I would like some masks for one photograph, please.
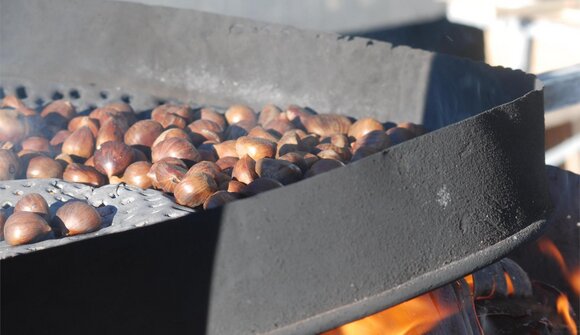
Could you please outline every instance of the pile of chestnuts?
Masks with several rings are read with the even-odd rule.
[[[38,110],[29,108],[16,96],[5,96],[0,105],[0,180],[35,178],[60,178],[66,181],[87,184],[98,187],[108,183],[124,183],[143,188],[155,188],[173,196],[178,204],[206,209],[217,207],[228,202],[289,184],[342,166],[424,133],[424,127],[411,123],[383,123],[371,118],[354,119],[336,114],[318,114],[307,108],[291,105],[284,109],[268,104],[259,113],[245,105],[232,105],[223,114],[212,108],[192,109],[189,105],[163,104],[148,113],[135,113],[129,104],[120,102],[78,113],[71,102],[63,100],[52,101]],[[146,119],[142,115],[151,115]]]
[[[93,206],[79,200],[71,200],[63,205],[54,213],[52,213],[45,199],[39,193],[30,193],[23,196],[14,206],[12,215],[8,216],[6,209],[0,209],[0,241],[4,240],[11,245],[19,245],[33,243],[52,238],[64,236],[70,236],[92,232],[101,228],[102,222],[101,216]]]

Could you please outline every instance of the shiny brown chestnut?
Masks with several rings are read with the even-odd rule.
[[[44,107],[41,112],[40,116],[45,118],[52,114],[56,114],[63,118],[63,119],[67,121],[72,119],[76,114],[76,110],[70,101],[64,100],[55,100]]]
[[[75,117],[69,121],[67,129],[71,132],[73,132],[79,128],[85,126],[89,128],[93,134],[94,137],[96,137],[98,133],[99,129],[99,124],[98,120],[90,118],[89,116],[79,116]]]
[[[94,154],[94,165],[97,170],[109,177],[115,175],[120,176],[130,164],[134,162],[136,157],[136,153],[133,148],[130,147],[124,143],[120,142],[107,142],[102,144],[100,149],[96,150]]]
[[[181,205],[192,207],[196,207],[203,204],[212,194],[218,190],[218,186],[212,177],[203,173],[199,173],[188,176],[188,178],[184,179],[175,187],[174,194],[177,203]]]
[[[232,180],[227,183],[227,187],[224,189],[227,190],[228,192],[235,193],[244,193],[245,187],[246,189],[246,184],[236,180]]]
[[[28,136],[31,132],[31,125],[27,123],[27,119],[15,110],[11,109],[0,109],[0,141],[10,141],[14,143],[20,142],[24,138]]]
[[[339,147],[333,144],[329,143],[322,143],[317,145],[313,153],[322,158],[325,158],[325,155],[321,155],[322,153],[327,151],[331,151],[335,153],[339,160],[346,162],[350,160],[352,156],[350,148],[346,147]],[[331,155],[334,157],[336,155]]]
[[[50,211],[49,206],[43,196],[37,193],[30,193],[21,197],[16,203],[14,208],[14,212],[30,212],[39,215],[48,220],[50,217]]]
[[[48,154],[52,154],[52,149],[49,140],[43,137],[37,136],[33,136],[25,138],[21,143],[22,150],[39,152],[43,152]]]
[[[145,189],[152,187],[152,182],[148,175],[149,170],[150,171],[152,164],[146,161],[138,161],[131,164],[126,168],[122,178],[123,182],[140,188]]]
[[[102,123],[96,138],[96,149],[100,149],[102,144],[110,141],[119,142],[124,142],[124,133],[128,130],[129,126],[128,121],[123,118],[115,116],[108,119],[103,123]]]
[[[388,135],[383,131],[372,131],[369,132],[352,143],[352,149],[355,153],[361,148],[365,148],[369,151],[373,149],[377,152],[381,150],[385,149],[391,146],[391,141]]]
[[[328,137],[334,134],[347,134],[349,130],[351,125],[351,121],[346,117],[341,115],[333,114],[321,114],[317,115],[303,118],[301,118],[301,121],[308,133],[314,133],[322,137]]]
[[[219,143],[213,145],[219,159],[226,157],[238,157],[238,154],[236,148],[236,140],[230,140]]]
[[[209,175],[213,178],[216,179],[217,175],[221,173],[221,169],[216,163],[207,161],[202,161],[198,163],[197,163],[190,168],[185,176],[186,179],[188,175],[192,175],[198,173],[205,173]]]
[[[247,155],[245,155],[236,162],[234,166],[231,174],[232,178],[237,180],[245,184],[249,184],[250,183],[259,177],[256,171],[256,163],[254,159]]]
[[[63,142],[61,152],[69,155],[74,158],[77,157],[86,159],[92,156],[94,152],[95,148],[95,139],[91,130],[87,126],[82,126],[76,130]]]
[[[37,156],[30,159],[26,173],[26,177],[30,179],[34,179],[57,178],[61,179],[63,176],[64,168],[62,164],[55,160],[49,157],[43,156]]]
[[[384,131],[384,127],[380,122],[375,119],[371,118],[362,118],[353,123],[350,128],[348,132],[348,136],[353,138],[357,140],[370,132],[375,131]]]
[[[201,158],[199,153],[193,145],[192,143],[184,139],[176,137],[172,137],[174,138],[169,138],[159,143],[152,148],[152,159],[153,163],[167,157],[172,157],[177,158],[182,160],[188,164],[193,164],[201,160]]]
[[[100,215],[94,207],[84,202],[74,200],[76,201],[70,201],[66,203],[56,211],[55,220],[59,226],[64,227],[63,235],[70,236],[93,232],[101,228],[102,220]]]
[[[7,243],[13,246],[38,242],[44,240],[53,236],[51,228],[46,220],[41,216],[31,212],[14,212],[6,221],[4,227],[4,238]]]
[[[153,163],[148,173],[147,174],[150,179],[152,182],[153,187],[158,188],[159,188],[157,182],[156,174],[156,170],[161,163],[165,163],[173,165],[176,165],[180,167],[185,171],[187,171],[187,165],[181,160],[177,158],[170,157],[166,157],[155,163]]]
[[[275,143],[282,137],[272,133],[260,126],[256,126],[248,133],[248,137],[259,138]]]
[[[177,184],[181,182],[187,172],[187,168],[178,165],[172,164],[165,162],[157,162],[152,166],[150,171],[154,172],[154,178],[151,178],[153,187],[160,189],[168,193],[173,193]]]
[[[157,144],[166,139],[175,137],[182,138],[186,140],[191,141],[191,139],[189,135],[185,130],[178,128],[169,128],[161,133],[155,140],[151,146],[152,147],[156,146]]]
[[[155,121],[151,120],[141,120],[132,125],[126,132],[124,136],[124,141],[127,145],[134,146],[138,146],[151,147],[155,141],[158,136],[163,132],[163,126],[159,123]]]
[[[256,124],[258,119],[256,114],[250,107],[243,105],[231,105],[225,113],[225,117],[229,125],[233,125],[242,121],[249,121]]]
[[[156,121],[163,125],[166,129],[171,123],[167,121],[170,120],[169,116],[176,116],[184,120],[185,124],[192,122],[195,116],[195,114],[188,105],[177,105],[168,103],[159,106],[154,109],[151,114],[151,119]],[[163,124],[167,122],[168,126]]]
[[[104,186],[102,185],[106,184],[107,178],[93,167],[87,166],[82,165],[77,163],[72,163],[67,165],[67,166],[63,173],[63,180],[70,182],[73,182],[87,184],[97,187]]]
[[[237,139],[236,142],[236,150],[238,157],[242,157],[246,155],[250,156],[252,159],[257,160],[264,158],[275,157],[276,153],[276,143],[266,140],[260,138],[256,138],[248,137],[244,136]]]

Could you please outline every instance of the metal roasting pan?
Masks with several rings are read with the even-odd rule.
[[[0,0],[0,93],[19,95],[32,105],[41,105],[54,98],[71,98],[81,111],[114,100],[128,100],[138,111],[149,110],[161,102],[170,100],[222,107],[234,102],[246,103],[257,108],[266,103],[306,105],[318,111],[375,117],[382,120],[423,122],[432,132],[337,170],[216,209],[150,224],[76,240],[42,242],[44,247],[0,260],[1,334],[313,334],[379,311],[487,265],[540,234],[551,206],[544,173],[542,88],[534,77],[524,73],[371,40],[314,32],[193,11],[105,1],[71,0]],[[129,205],[139,213],[149,213],[143,201],[137,200]],[[14,199],[9,190],[0,188],[0,200]]]

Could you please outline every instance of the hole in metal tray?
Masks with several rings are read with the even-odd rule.
[[[52,94],[51,98],[54,100],[58,100],[63,99],[64,95],[60,92],[58,91],[56,91]]]
[[[16,96],[20,99],[26,99],[28,96],[26,89],[24,86],[18,86],[17,88],[16,86],[15,92]]]
[[[69,92],[69,96],[71,99],[75,99],[75,100],[80,98],[81,96],[80,92],[76,89],[71,89]]]

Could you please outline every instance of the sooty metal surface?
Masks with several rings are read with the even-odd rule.
[[[73,102],[86,108],[102,91],[130,99],[137,109],[151,109],[159,98],[225,106],[232,102],[245,102],[257,107],[266,102],[304,104],[322,112],[332,111],[357,117],[369,115],[384,120],[422,122],[435,131],[337,170],[213,210],[200,212],[148,226],[91,238],[1,260],[2,333],[71,333],[313,334],[383,309],[491,263],[540,232],[550,207],[544,172],[543,139],[543,98],[534,78],[522,73],[364,39],[341,39],[338,35],[317,33],[196,12],[119,3],[69,0],[41,1],[37,0],[1,1],[0,22],[0,80],[5,93],[26,91],[30,102],[75,88],[81,96]]]

